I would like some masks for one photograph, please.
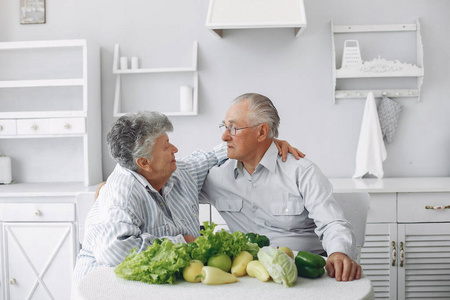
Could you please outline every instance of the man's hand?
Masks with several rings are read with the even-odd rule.
[[[184,238],[186,242],[186,243],[193,242],[195,239],[196,238],[190,235],[185,235]]]
[[[334,277],[338,281],[351,281],[355,279],[360,279],[362,270],[360,265],[359,265],[345,254],[339,252],[335,252],[328,257],[325,267],[330,277]]]
[[[292,147],[287,141],[283,140],[274,139],[275,145],[277,146],[279,154],[280,155],[282,156],[282,160],[283,162],[286,161],[287,155],[287,153],[291,153],[297,160],[301,157],[301,158],[305,157],[305,154],[304,154],[296,148]]]

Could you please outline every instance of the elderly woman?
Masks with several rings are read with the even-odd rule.
[[[226,159],[226,145],[222,144],[214,148],[212,152],[197,151],[177,162],[174,155],[178,150],[169,140],[167,133],[173,131],[173,126],[165,115],[155,112],[142,112],[135,114],[128,114],[119,118],[108,133],[107,139],[110,155],[118,164],[103,186],[93,207],[87,216],[85,237],[76,264],[73,283],[75,288],[80,280],[100,265],[115,266],[122,262],[134,247],[140,252],[144,250],[157,238],[167,238],[175,243],[193,241],[199,234],[199,211],[198,196],[209,170],[215,165]],[[288,149],[288,143],[280,142],[283,146],[283,153]],[[295,155],[300,154],[297,149],[289,148]]]

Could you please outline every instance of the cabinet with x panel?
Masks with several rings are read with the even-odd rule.
[[[75,230],[76,224],[75,203],[51,203],[36,202],[32,203],[2,203],[2,222],[1,226],[3,239],[3,273],[4,295],[5,299],[70,299],[72,272],[74,267],[76,251],[76,237]]]

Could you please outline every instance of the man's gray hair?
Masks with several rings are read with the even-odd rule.
[[[113,125],[110,131],[107,135],[107,141],[111,157],[119,164],[123,167],[134,171],[138,171],[139,167],[136,163],[136,158],[141,157],[151,159],[153,147],[157,138],[165,133],[173,131],[173,126],[169,119],[164,114],[157,112],[153,112],[143,111],[145,112],[132,113],[121,116]]]
[[[269,127],[268,138],[278,138],[278,129],[280,122],[280,118],[277,110],[270,99],[263,95],[255,93],[246,93],[236,98],[232,101],[232,105],[238,103],[242,101],[249,100],[249,113],[248,126],[253,126],[259,123],[266,123]]]

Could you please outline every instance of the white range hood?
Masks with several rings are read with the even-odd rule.
[[[208,13],[206,23],[206,27],[214,32],[222,38],[223,30],[232,29],[263,28],[290,28],[294,29],[295,36],[298,36],[305,28],[307,24],[303,0],[210,0]]]

